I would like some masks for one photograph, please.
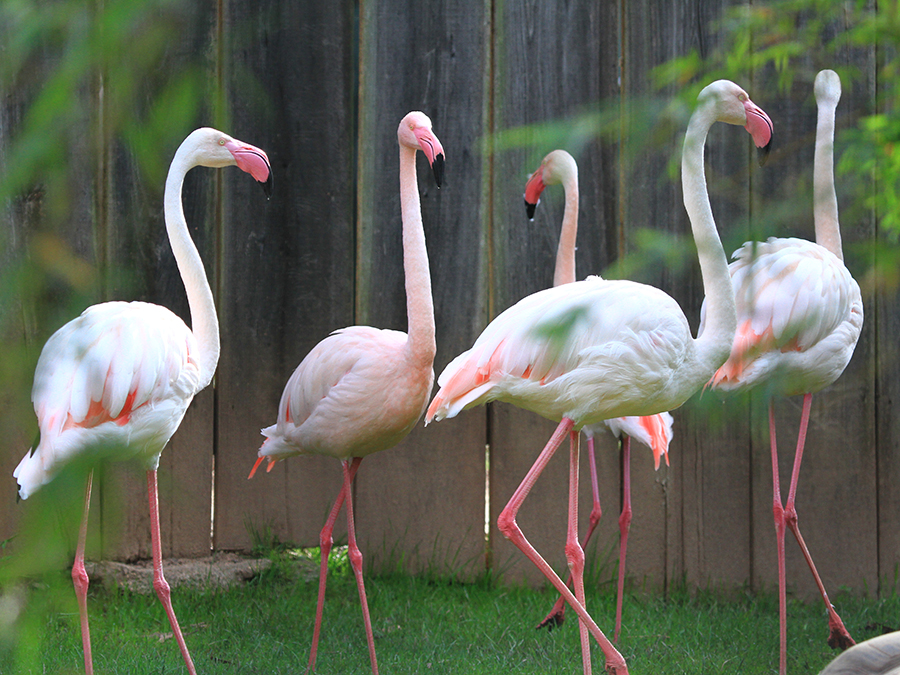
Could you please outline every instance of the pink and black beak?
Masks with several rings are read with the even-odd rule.
[[[751,135],[758,150],[758,161],[760,166],[764,165],[770,151],[772,138],[774,133],[774,129],[772,121],[764,111],[748,99],[744,101],[744,107],[747,121],[745,127]]]
[[[248,173],[261,184],[267,198],[271,197],[273,186],[273,177],[270,163],[264,151],[251,145],[232,140],[226,143],[226,147],[231,153],[238,168]]]
[[[526,183],[524,198],[527,216],[529,220],[533,220],[537,205],[539,204],[541,194],[545,187],[542,177],[543,166],[533,173]]]
[[[440,142],[432,131],[426,127],[420,126],[412,130],[418,142],[420,148],[425,155],[432,169],[436,184],[440,188],[442,184],[444,168],[444,152]]]

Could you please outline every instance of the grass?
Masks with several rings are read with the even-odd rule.
[[[395,574],[366,578],[381,673],[555,674],[581,672],[577,624],[571,620],[552,633],[533,629],[555,600],[552,591],[506,586],[485,578],[471,584]],[[634,593],[626,596],[620,648],[632,674],[723,673],[777,673],[778,627],[776,598],[743,594],[689,593],[679,589],[664,599]],[[272,568],[249,583],[229,591],[205,592],[175,589],[173,600],[199,673],[207,674],[296,674],[305,671],[315,609],[317,584],[292,573],[288,553],[279,553]],[[19,597],[8,593],[0,599],[0,673],[83,673],[77,611],[68,575],[56,572],[29,586]],[[118,589],[92,588],[89,599],[95,670],[99,674],[184,673],[184,666],[156,596],[145,596]],[[317,671],[320,675],[370,673],[356,586],[345,559],[337,558],[329,583]],[[789,670],[793,673],[816,673],[835,656],[825,644],[826,620],[819,604],[789,602]],[[877,600],[838,595],[836,605],[857,641],[882,633],[882,624],[895,625],[900,612],[899,596]],[[610,631],[616,603],[607,584],[589,594],[588,605],[601,627]],[[594,671],[604,673],[602,653],[594,646]]]

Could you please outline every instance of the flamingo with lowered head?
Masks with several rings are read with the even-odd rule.
[[[694,340],[687,320],[676,301],[659,289],[634,282],[593,277],[534,293],[501,313],[489,324],[470,349],[454,359],[439,377],[441,387],[426,413],[426,423],[452,417],[464,409],[493,400],[507,401],[560,423],[498,519],[498,528],[534,563],[563,596],[581,620],[582,660],[585,674],[590,672],[589,630],[604,651],[607,673],[627,674],[626,662],[584,608],[584,554],[578,541],[577,514],[579,430],[586,425],[621,416],[650,415],[676,408],[702,387],[728,357],[736,325],[733,294],[724,253],[713,218],[703,171],[703,151],[708,131],[716,121],[747,127],[758,147],[768,147],[773,129],[768,116],[735,83],[720,79],[702,89],[685,137],[682,165],[684,199],[698,253],[707,303],[708,332]],[[574,581],[574,595],[527,540],[516,522],[516,514],[546,465],[567,436],[570,440],[570,481],[566,556]]]
[[[814,216],[816,243],[794,238],[771,238],[766,242],[747,242],[732,256],[737,259],[729,266],[736,302],[738,324],[731,355],[710,381],[713,388],[725,392],[745,391],[756,386],[768,386],[776,395],[804,395],[797,445],[787,502],[782,504],[772,399],[769,405],[770,444],[773,475],[773,504],[778,558],[780,633],[780,674],[786,673],[786,590],[784,544],[785,526],[792,530],[816,582],[829,616],[829,646],[845,648],[855,644],[831,603],[798,527],[795,498],[810,411],[812,394],[832,384],[847,366],[859,337],[864,317],[860,289],[843,262],[838,210],[833,173],[833,145],[835,113],[841,91],[840,79],[834,71],[824,70],[817,75],[814,86],[818,115],[814,164]]]
[[[619,519],[620,537],[616,616],[613,642],[617,642],[621,627],[627,543],[632,514],[630,480],[630,438],[635,437],[651,449],[657,471],[663,454],[668,465],[668,449],[672,436],[673,418],[669,412],[644,417],[632,416],[617,418],[584,427],[587,443],[592,491],[592,509],[589,517],[588,528],[581,546],[586,547],[602,515],[594,447],[594,435],[607,429],[619,439],[622,449],[623,506]],[[579,202],[577,162],[566,150],[557,149],[545,156],[540,166],[527,181],[524,198],[528,217],[533,219],[541,195],[547,186],[559,184],[563,185],[565,201],[554,275],[554,286],[574,282],[576,278],[575,252],[576,248]],[[564,623],[565,601],[561,595],[549,613],[538,626],[551,629]],[[566,584],[571,585],[571,574]]]
[[[102,460],[138,460],[147,470],[154,577],[153,585],[165,609],[189,672],[196,672],[172,606],[170,590],[163,573],[158,510],[157,470],[161,452],[180,424],[193,397],[211,382],[220,352],[218,323],[212,294],[199,253],[190,236],[182,208],[182,186],[186,173],[195,166],[220,167],[235,165],[253,176],[270,194],[272,181],[270,164],[265,152],[209,127],[193,131],[178,148],[168,171],[164,199],[166,229],[188,298],[193,330],[167,308],[143,302],[109,302],[88,307],[81,315],[56,331],[44,345],[36,369],[32,398],[39,425],[39,440],[14,470],[20,497],[24,500],[75,462],[92,465]],[[83,565],[92,479],[92,470],[87,476],[82,518],[72,575],[78,601],[86,674],[93,673],[87,606],[88,576]]]
[[[321,557],[319,594],[308,671],[314,671],[325,595],[328,556],[332,545],[332,530],[343,503],[347,501],[348,554],[357,582],[373,674],[378,672],[373,635],[362,575],[362,557],[356,541],[351,494],[352,481],[362,459],[372,453],[393,447],[413,429],[425,411],[433,384],[433,362],[436,350],[434,317],[429,269],[416,175],[416,152],[421,149],[431,166],[439,187],[443,176],[444,150],[432,130],[431,120],[422,112],[410,112],[400,123],[397,136],[400,149],[400,189],[404,267],[407,299],[408,333],[357,326],[336,331],[313,347],[291,376],[281,398],[276,424],[261,430],[266,437],[250,476],[263,461],[268,461],[267,471],[278,461],[296,455],[326,455],[341,459],[344,482],[320,535]]]

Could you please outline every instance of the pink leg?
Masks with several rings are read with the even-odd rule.
[[[778,565],[779,619],[780,632],[779,675],[786,675],[786,579],[784,541],[785,529],[784,511],[780,491],[780,484],[773,401],[769,401],[769,423],[771,456],[773,476],[773,511],[776,534],[776,541]]]
[[[163,569],[160,534],[158,500],[157,472],[153,470],[148,470],[147,475],[149,506],[151,525],[151,540],[154,576],[153,585],[158,596],[163,605],[182,655],[190,675],[196,675],[196,671],[185,642],[174,611],[172,606],[170,588],[163,574]]]
[[[353,512],[351,488],[352,479],[349,461],[343,461],[344,477],[344,490],[347,506],[348,548],[348,556],[356,578],[362,610],[370,659],[373,675],[378,675],[378,671],[374,643],[374,639],[363,580],[362,555],[357,545]]]
[[[530,559],[562,595],[601,646],[605,656],[607,674],[612,675],[627,675],[627,668],[624,659],[602,632],[583,606],[572,593],[565,584],[527,540],[516,522],[516,516],[519,509],[545,467],[574,425],[572,419],[564,418],[498,518],[498,526],[502,533]]]
[[[811,403],[811,394],[805,394],[804,399],[799,434],[787,503],[785,507],[785,518],[786,524],[792,531],[800,547],[806,561],[813,575],[816,584],[823,599],[829,618],[830,635],[827,642],[830,647],[835,648],[846,649],[854,645],[855,643],[832,605],[799,529],[795,501],[797,484],[808,425]]]
[[[626,553],[627,549],[627,542],[632,516],[630,481],[630,438],[627,434],[622,438],[623,506],[619,520],[620,534],[620,546],[617,597],[617,605],[614,638],[614,642],[618,642],[621,626],[622,610],[624,591]]]
[[[585,549],[602,515],[602,511],[599,496],[599,490],[593,436],[587,438],[593,503],[589,519],[588,528],[581,547]],[[561,596],[557,599],[549,614],[535,627],[539,629],[546,627],[550,630],[563,624],[565,619],[565,599]],[[572,577],[570,573],[566,582],[568,586],[572,586]]]
[[[324,526],[320,534],[320,554],[321,560],[318,599],[314,631],[307,671],[311,672],[315,671],[316,658],[323,612],[328,568],[328,561],[333,542],[333,528],[345,498],[346,483],[342,481],[342,486]],[[350,470],[350,482],[352,483],[362,458],[354,458],[351,463]]]
[[[84,557],[86,542],[88,518],[92,486],[92,470],[87,476],[82,520],[80,526],[75,558],[72,571],[72,577],[79,608],[85,667],[86,675],[93,675],[92,657],[89,624],[87,609],[87,594],[89,583],[89,579],[84,566]]]
[[[584,581],[583,577],[585,560],[584,553],[578,539],[578,499],[580,436],[580,431],[571,430],[570,435],[570,457],[567,541],[565,549],[567,561],[577,600],[586,608]],[[579,627],[583,664],[585,674],[589,675],[591,671],[590,638],[585,622],[579,621]]]

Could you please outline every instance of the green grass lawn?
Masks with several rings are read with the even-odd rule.
[[[555,599],[551,591],[514,588],[487,580],[469,584],[395,574],[366,578],[381,673],[464,673],[508,675],[515,673],[581,673],[577,623],[571,620],[552,633],[534,628]],[[691,673],[777,673],[777,604],[775,598],[675,591],[666,599],[631,593],[625,599],[622,637],[619,646],[633,675]],[[317,585],[292,572],[281,553],[272,569],[237,589],[215,592],[174,589],[173,601],[199,674],[297,674],[305,671],[315,609]],[[15,602],[9,594],[0,599],[0,673],[83,673],[81,644],[75,601],[68,576],[58,572],[30,585]],[[96,674],[139,675],[186,672],[157,598],[119,590],[92,588],[89,599]],[[356,586],[344,562],[338,561],[330,578],[317,671],[323,675],[370,672]],[[827,623],[820,605],[790,601],[789,606],[789,673],[816,673],[835,656],[826,645]],[[896,626],[900,611],[898,596],[880,600],[855,598],[838,593],[835,602],[849,630],[858,641],[882,633],[882,625]],[[607,583],[588,594],[588,606],[601,628],[611,634],[616,600]],[[594,672],[603,673],[603,655],[594,643]]]

